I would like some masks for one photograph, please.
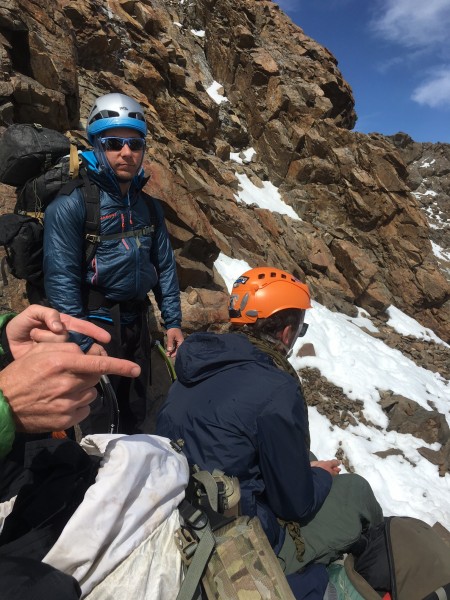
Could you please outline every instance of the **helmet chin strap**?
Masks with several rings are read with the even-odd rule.
[[[100,137],[98,134],[95,138],[93,143],[94,153],[99,165],[100,169],[105,171],[112,175],[116,176],[109,163],[107,159],[104,151],[100,141]]]

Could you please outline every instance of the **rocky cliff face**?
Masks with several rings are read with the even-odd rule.
[[[150,131],[145,166],[151,177],[147,190],[162,199],[177,259],[186,332],[226,318],[225,284],[213,265],[220,252],[253,265],[271,264],[290,271],[309,284],[315,298],[326,306],[353,315],[357,306],[366,309],[382,328],[386,309],[391,303],[433,330],[444,340],[450,341],[450,294],[448,254],[439,259],[430,241],[445,250],[449,245],[449,145],[417,144],[403,134],[389,139],[378,134],[366,135],[350,132],[356,120],[352,93],[329,52],[303,33],[270,0],[78,0],[46,0],[0,0],[0,128],[14,122],[36,122],[61,130],[82,130],[90,106],[97,95],[117,90],[136,98],[145,108]],[[244,180],[257,191],[272,183],[298,218],[260,208],[239,200]],[[402,350],[423,366],[446,374],[449,352],[442,346],[433,350],[402,341]],[[3,289],[3,306],[18,308],[23,302],[21,283]],[[15,190],[0,185],[0,209],[11,209]],[[305,377],[305,386],[312,380],[311,400],[321,392],[316,378]],[[386,341],[395,346],[401,342],[386,330]],[[448,226],[437,232],[436,218]]]
[[[192,2],[149,0],[86,0],[74,3],[63,0],[51,0],[44,6],[31,0],[0,1],[1,123],[32,121],[63,130],[81,128],[95,95],[118,89],[138,99],[146,108],[150,130],[147,168],[152,175],[148,190],[163,199],[176,254],[185,307],[186,326],[199,323],[198,311],[189,307],[213,305],[207,317],[220,317],[213,291],[223,290],[223,283],[212,266],[220,251],[253,265],[273,263],[293,272],[310,284],[317,300],[350,314],[357,305],[378,316],[392,303],[435,331],[446,340],[450,337],[450,287],[431,250],[429,225],[417,199],[410,191],[406,164],[389,139],[349,132],[356,120],[352,92],[341,76],[334,57],[290,22],[272,1],[264,0],[199,0]],[[245,174],[257,188],[269,181],[278,187],[282,198],[298,214],[298,220],[237,201],[240,184],[236,174]],[[214,81],[223,85],[224,102],[218,103],[206,92]],[[251,147],[256,151],[250,161],[236,162],[229,158]]]
[[[439,266],[448,279],[450,274],[450,145],[439,143],[435,144],[414,142],[407,134],[399,133],[390,138],[394,143],[407,166],[408,174],[408,184],[426,216],[429,227],[429,235]]]

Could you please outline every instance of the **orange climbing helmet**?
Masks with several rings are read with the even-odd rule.
[[[268,267],[259,267],[247,271],[235,281],[230,295],[229,310],[230,323],[243,324],[253,323],[262,318],[267,318],[279,311],[286,309],[294,309],[303,310],[311,308],[310,297],[308,286],[302,283],[295,277],[280,269]]]

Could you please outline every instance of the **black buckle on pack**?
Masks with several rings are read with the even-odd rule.
[[[205,512],[186,501],[183,501],[181,506],[179,507],[180,513],[185,524],[188,527],[195,531],[204,529],[208,522],[208,518]]]
[[[184,564],[189,565],[197,549],[203,530],[208,527],[209,523],[207,514],[202,510],[192,505],[189,501],[183,500],[179,507],[179,511],[181,519],[181,526],[175,533],[175,540],[182,557]]]
[[[95,244],[99,242],[100,242],[100,238],[98,235],[90,234],[85,234],[85,239],[90,243]]]

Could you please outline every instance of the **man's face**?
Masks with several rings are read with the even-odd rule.
[[[130,144],[125,144],[120,148],[120,144],[113,140],[102,144],[106,158],[117,177],[119,181],[126,182],[131,181],[140,168],[142,162],[144,147],[136,149],[130,148]],[[121,138],[140,139],[141,137],[137,131],[129,128],[115,128],[107,130],[101,134],[101,139],[108,138]],[[111,147],[118,147],[118,149],[107,149]]]

